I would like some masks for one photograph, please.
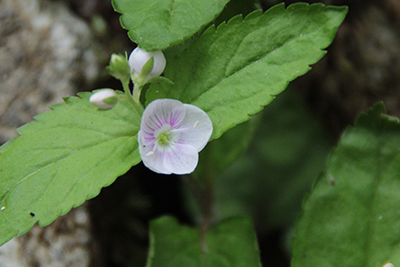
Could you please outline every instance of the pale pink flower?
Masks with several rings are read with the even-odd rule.
[[[210,139],[213,129],[211,120],[205,112],[196,106],[188,104],[184,104],[177,100],[169,99],[159,99],[150,103],[144,111],[141,122],[141,127],[138,134],[139,152],[145,166],[158,173],[167,174],[188,174],[193,172],[197,165],[198,161],[198,153],[203,149]]]

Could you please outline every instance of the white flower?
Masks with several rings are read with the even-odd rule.
[[[159,99],[150,103],[144,111],[141,122],[141,127],[138,134],[139,152],[145,166],[158,173],[167,174],[187,174],[193,172],[197,165],[198,161],[198,153],[205,147],[211,136],[213,129],[211,120],[205,112],[196,106],[188,104],[184,104],[177,100],[167,99]]]
[[[135,79],[141,79],[144,81],[137,81],[141,83],[144,83],[150,79],[159,76],[163,72],[166,65],[166,60],[162,51],[148,52],[138,47],[132,51],[132,52],[128,60],[130,66],[134,81],[135,83]],[[152,69],[144,70],[144,73],[142,73],[144,65],[153,57],[154,60]]]
[[[94,93],[90,96],[89,101],[95,106],[101,109],[110,109],[115,106],[115,105],[118,101],[118,97],[115,91],[111,89],[104,89]]]

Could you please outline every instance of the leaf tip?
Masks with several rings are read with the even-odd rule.
[[[386,113],[386,108],[383,102],[381,101],[376,103],[367,111],[367,114],[380,114],[378,115],[385,113]]]

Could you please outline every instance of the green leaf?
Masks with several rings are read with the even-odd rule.
[[[261,121],[261,114],[257,114],[252,119],[233,128],[226,132],[222,137],[207,144],[207,145],[200,153],[200,157],[198,165],[195,170],[194,175],[200,179],[204,179],[206,177],[214,177],[223,171],[233,162],[247,150]]]
[[[88,100],[91,93],[78,93],[79,97],[64,98],[65,104],[56,104],[51,107],[52,111],[45,112],[35,117],[36,120],[18,129],[21,136],[10,141],[0,148],[0,245],[5,243],[16,234],[21,235],[26,232],[38,221],[40,226],[48,225],[59,216],[65,214],[73,207],[79,206],[87,199],[92,198],[99,194],[101,188],[110,185],[119,176],[141,161],[137,148],[137,133],[139,128],[140,116],[126,99],[121,99],[116,106],[109,110],[100,110],[93,106]]]
[[[261,9],[261,5],[258,3],[261,1],[255,0],[230,0],[228,4],[225,7],[222,13],[214,20],[214,24],[218,25],[219,24],[225,21],[227,21],[233,17],[237,15],[247,16],[250,13],[257,9]]]
[[[285,229],[293,225],[301,209],[301,202],[305,193],[309,191],[312,184],[325,165],[327,156],[332,146],[327,134],[324,130],[322,123],[317,118],[300,99],[294,88],[288,88],[271,105],[267,106],[261,114],[262,119],[255,135],[254,140],[246,153],[224,172],[215,179],[215,197],[222,217],[242,215],[254,216],[257,227],[267,230],[279,228]],[[227,134],[236,127],[224,134],[221,138],[210,143],[224,139]]]
[[[123,15],[120,19],[122,27],[129,30],[128,34],[132,41],[136,43],[142,48],[148,51],[158,50],[162,50],[186,40],[210,22],[221,13],[224,7],[229,0],[113,0],[112,2],[115,10]]]
[[[255,234],[251,220],[247,218],[232,218],[221,221],[218,225],[208,231],[203,245],[199,233],[199,229],[179,225],[175,218],[169,217],[163,217],[150,222],[150,248],[147,267],[170,267],[175,266],[208,267],[261,267],[257,242]]]
[[[361,115],[356,121],[354,127],[350,127],[344,132],[338,145],[331,153],[328,160],[326,169],[316,182],[311,193],[303,203],[303,211],[296,226],[297,236],[292,243],[293,258],[292,267],[327,266],[375,267],[381,266],[390,261],[396,266],[400,266],[400,192],[400,121],[396,118],[381,114],[385,109],[382,103],[378,103],[365,114]]]
[[[270,9],[263,15],[261,11],[256,11],[248,15],[244,20],[239,16],[232,19],[226,24],[221,24],[217,29],[210,27],[206,32],[178,57],[173,58],[167,65],[165,71],[165,76],[174,82],[174,86],[164,84],[152,85],[147,93],[147,102],[160,98],[174,98],[197,106],[207,112],[213,122],[214,130],[212,139],[218,138],[226,131],[236,125],[249,119],[249,115],[255,114],[272,101],[274,97],[285,89],[288,82],[305,73],[310,69],[309,65],[317,62],[325,53],[324,49],[331,43],[339,26],[347,13],[347,7],[325,6],[321,4],[310,5],[303,3],[296,3],[286,9],[283,3]]]

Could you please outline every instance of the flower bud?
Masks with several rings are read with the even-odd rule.
[[[114,90],[110,89],[103,89],[94,93],[90,96],[89,100],[92,104],[100,109],[110,109],[115,106],[115,105],[118,101],[118,97],[116,92]]]
[[[132,79],[134,83],[145,84],[149,80],[160,75],[164,70],[166,64],[166,60],[162,51],[148,52],[138,47],[133,51],[129,57],[129,64],[132,74]]]
[[[109,65],[107,68],[108,72],[114,77],[122,81],[129,81],[130,77],[130,67],[128,61],[125,56],[124,56],[120,54],[112,54]]]

